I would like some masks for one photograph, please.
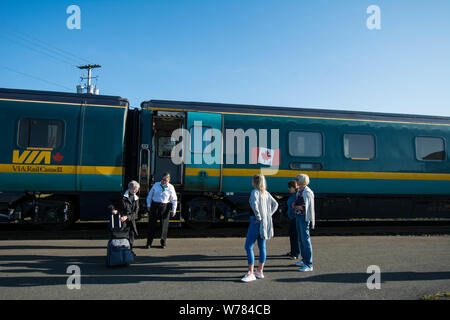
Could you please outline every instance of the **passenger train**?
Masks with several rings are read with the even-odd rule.
[[[7,222],[41,224],[49,228],[63,228],[77,220],[106,220],[106,207],[113,198],[120,196],[131,179],[141,183],[140,198],[144,201],[151,186],[161,179],[162,173],[169,172],[179,197],[179,207],[172,223],[194,222],[240,221],[247,219],[250,211],[248,203],[252,175],[265,172],[269,191],[279,200],[280,208],[275,220],[282,222],[286,217],[287,183],[300,173],[307,173],[311,179],[310,187],[316,193],[316,220],[407,218],[450,218],[450,118],[446,117],[245,105],[178,101],[152,100],[142,102],[139,108],[130,108],[128,100],[117,96],[111,96],[11,89],[0,89],[0,221]],[[179,154],[182,161],[174,161],[174,156]]]

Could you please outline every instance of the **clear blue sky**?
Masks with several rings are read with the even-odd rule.
[[[139,106],[142,101],[152,99],[200,101],[368,111],[450,116],[450,0],[410,0],[307,0],[236,0],[80,1],[16,0],[0,2],[0,87],[60,91],[74,91],[82,72],[74,67],[36,51],[35,42],[22,41],[30,36],[104,67],[98,72],[98,85],[102,94],[119,95],[129,99],[132,106]],[[66,27],[67,7],[74,4],[81,8],[81,30],[70,30]],[[371,5],[378,5],[381,10],[381,30],[368,30],[366,8]],[[14,72],[10,69],[48,80],[51,84]],[[73,65],[86,62],[72,57]]]

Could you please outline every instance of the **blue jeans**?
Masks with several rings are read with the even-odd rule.
[[[310,222],[305,220],[305,215],[296,215],[296,222],[297,230],[300,242],[300,251],[302,258],[304,264],[309,267],[313,267],[312,256],[312,247],[310,237],[310,232],[309,228]]]
[[[258,242],[259,254],[259,263],[265,263],[266,259],[266,240],[261,238],[259,230],[260,228],[260,223],[255,223],[257,217],[253,216],[250,219],[250,223],[247,234],[245,245],[245,249],[247,253],[248,263],[250,265],[254,265],[254,258],[253,247],[256,241]]]

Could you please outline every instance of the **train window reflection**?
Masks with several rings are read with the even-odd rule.
[[[322,134],[317,132],[307,132],[293,131],[289,133],[289,155],[297,157],[322,157]]]
[[[63,129],[64,125],[62,121],[58,120],[40,119],[20,119],[19,126],[18,145],[22,147],[49,148],[57,148],[61,147],[63,138]]]
[[[416,158],[419,160],[429,161],[427,160],[441,161],[445,160],[445,156],[446,156],[445,152],[444,141],[442,138],[436,137],[415,137],[416,151]]]
[[[375,158],[375,139],[373,135],[357,134],[344,134],[344,151],[345,157],[354,160],[369,160]]]
[[[177,141],[171,137],[159,137],[158,140],[158,156],[161,158],[170,158],[171,156],[172,149],[174,148],[177,143]]]

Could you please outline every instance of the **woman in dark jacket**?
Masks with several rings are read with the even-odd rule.
[[[128,190],[124,194],[122,198],[114,205],[109,206],[111,213],[115,215],[119,213],[121,217],[120,219],[124,226],[125,227],[129,227],[130,231],[129,236],[130,248],[132,250],[135,238],[138,234],[135,220],[137,219],[139,210],[139,199],[137,193],[140,187],[139,183],[135,181],[131,181],[128,185]],[[136,254],[132,251],[134,256]]]
[[[296,180],[292,180],[294,181],[289,181],[288,186],[289,191],[291,195],[287,201],[287,208],[288,212],[287,213],[289,220],[289,227],[290,247],[290,251],[286,255],[293,259],[298,259],[300,255],[300,242],[297,231],[296,222],[296,215],[295,210],[291,205],[296,201],[298,188],[299,188]]]

